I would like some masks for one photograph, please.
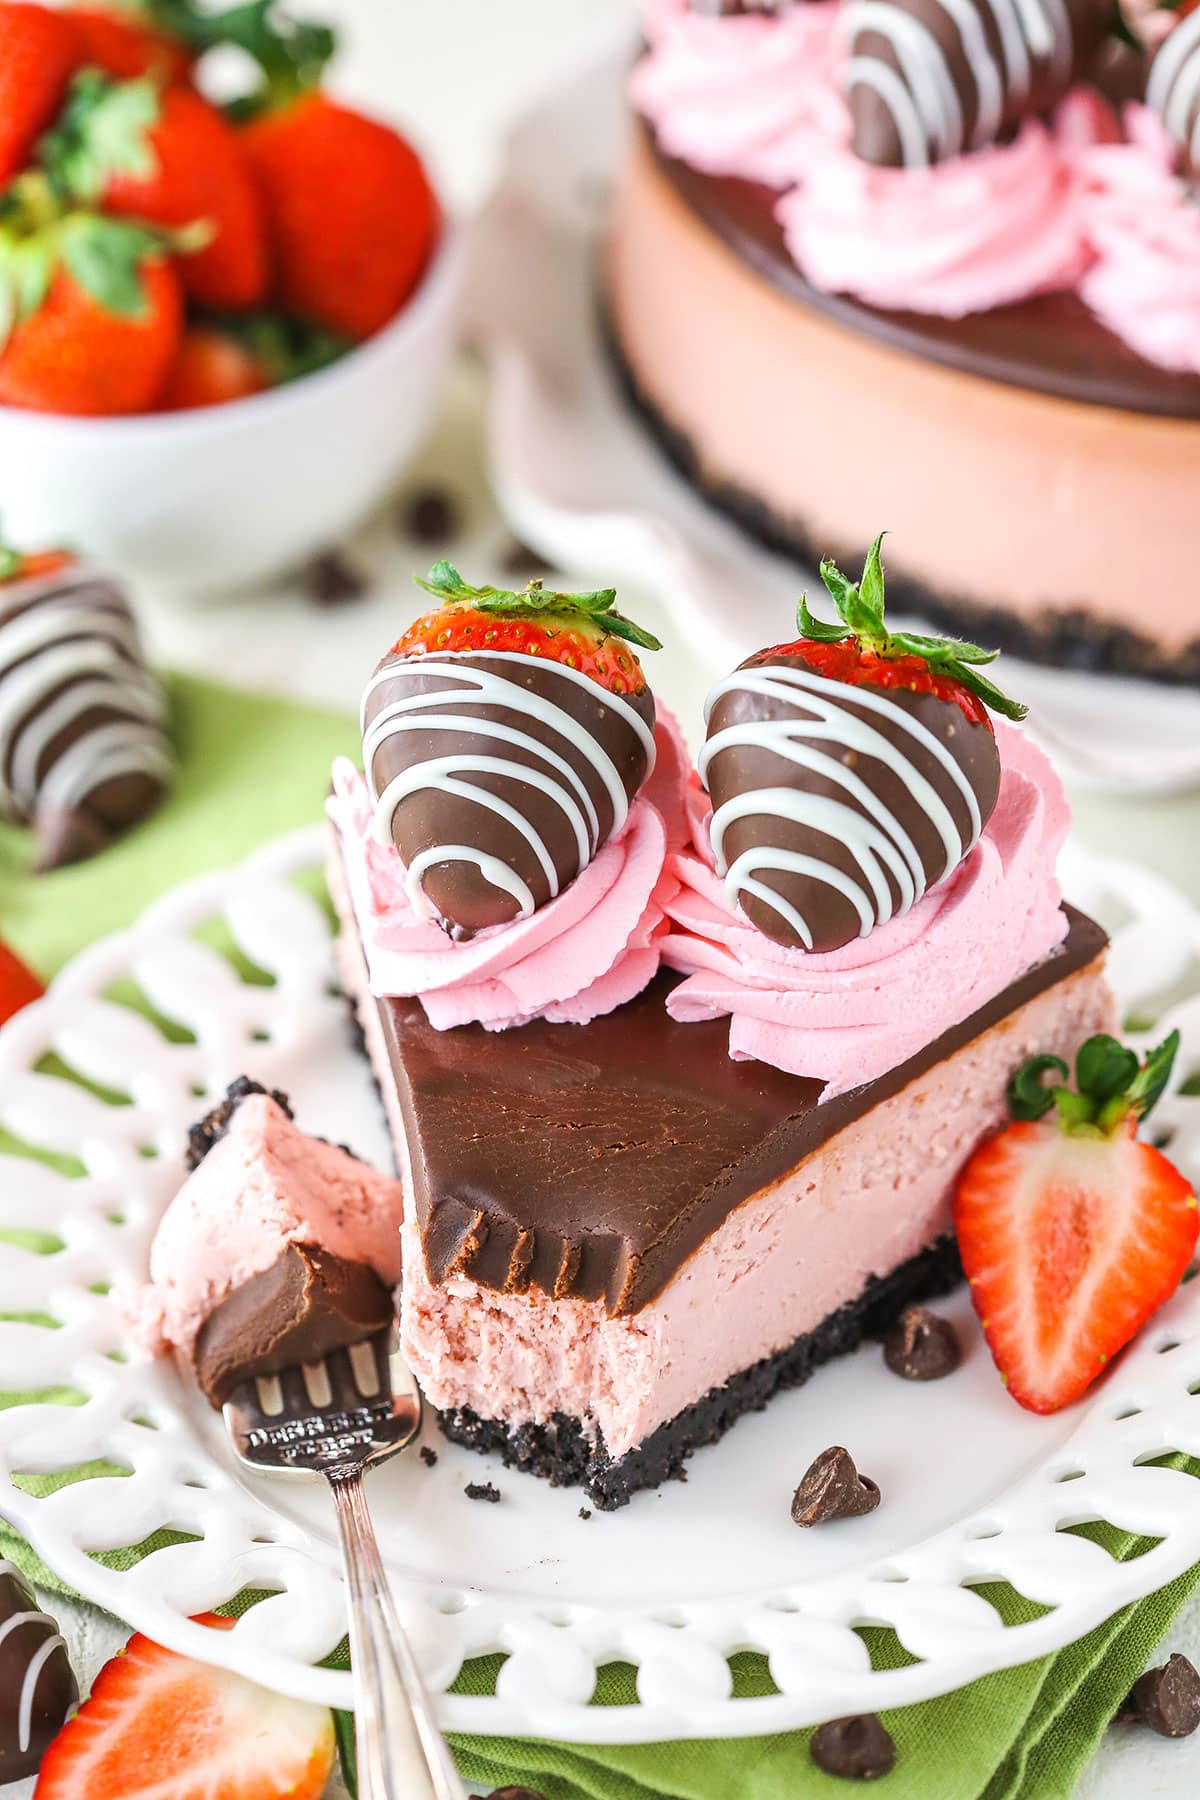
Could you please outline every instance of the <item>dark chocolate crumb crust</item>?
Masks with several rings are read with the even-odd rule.
[[[505,1464],[548,1480],[554,1486],[582,1486],[591,1505],[608,1512],[626,1505],[636,1491],[685,1477],[684,1462],[697,1450],[720,1439],[744,1413],[761,1410],[778,1391],[802,1385],[822,1364],[856,1349],[866,1339],[882,1337],[901,1312],[913,1302],[947,1294],[963,1275],[956,1242],[949,1235],[881,1279],[871,1277],[862,1293],[784,1350],[749,1367],[665,1423],[642,1444],[614,1460],[601,1443],[593,1443],[579,1420],[558,1413],[548,1424],[510,1427],[502,1421],[484,1420],[467,1407],[439,1413],[440,1428],[451,1441],[483,1452],[498,1452]]]
[[[201,1120],[189,1129],[185,1165],[190,1172],[195,1170],[219,1140],[227,1134],[232,1120],[239,1106],[252,1095],[266,1095],[275,1101],[289,1118],[295,1118],[288,1098],[278,1090],[270,1090],[245,1075],[235,1079],[228,1088],[224,1099]]]
[[[1200,638],[1180,651],[1169,652],[1144,635],[1093,616],[1083,604],[1064,610],[1045,610],[1036,620],[1017,617],[1004,607],[939,593],[903,573],[889,573],[889,600],[894,614],[915,614],[936,632],[965,637],[1025,660],[1084,672],[1142,677],[1175,686],[1200,686]],[[669,462],[714,508],[729,517],[755,541],[814,570],[826,555],[845,567],[859,567],[866,545],[815,544],[801,516],[783,517],[750,492],[707,471],[692,440],[662,414],[640,384],[624,354],[607,308],[601,306],[601,323],[611,362],[624,394]]]
[[[502,1498],[500,1490],[490,1482],[482,1483],[468,1483],[464,1489],[464,1494],[469,1500],[483,1502],[491,1504],[498,1504]]]

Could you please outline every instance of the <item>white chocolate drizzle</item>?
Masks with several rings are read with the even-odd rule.
[[[838,890],[858,912],[861,936],[907,911],[961,862],[981,834],[983,821],[974,788],[948,749],[920,721],[879,694],[784,664],[734,671],[711,691],[706,704],[706,720],[720,697],[738,691],[804,709],[801,715],[747,721],[714,733],[700,754],[699,771],[706,784],[711,763],[726,750],[740,747],[769,751],[844,789],[847,801],[790,787],[767,787],[738,793],[715,810],[710,825],[712,851],[732,906],[747,893],[776,910],[807,949],[813,948],[813,931],[795,906],[761,879],[766,872],[800,874]],[[728,827],[740,818],[764,814],[799,824],[847,846],[861,874],[858,880],[823,859],[777,846],[755,846],[728,863],[723,850]],[[842,756],[876,758],[898,779],[936,831],[945,852],[942,868],[928,881],[913,839],[897,815]],[[971,834],[965,839],[946,800],[901,747],[860,715],[865,712],[884,716],[938,763],[965,805]],[[889,873],[900,897],[894,902]],[[833,746],[834,754],[815,746]]]
[[[1193,12],[1172,29],[1160,47],[1152,64],[1146,90],[1147,105],[1160,117],[1169,136],[1184,149],[1191,166],[1200,167],[1200,12]]]
[[[17,1746],[22,1756],[28,1753],[32,1739],[33,1714],[37,1687],[43,1669],[57,1650],[67,1650],[66,1642],[53,1628],[53,1621],[39,1609],[14,1613],[0,1625],[0,1644],[10,1635],[26,1625],[37,1625],[49,1633],[31,1657],[24,1672],[18,1707]],[[0,1579],[10,1577],[23,1595],[28,1591],[23,1574],[10,1562],[0,1559]]]
[[[851,52],[842,75],[845,92],[861,85],[875,90],[892,116],[905,167],[923,167],[996,142],[1007,112],[1028,102],[1033,88],[1035,65],[1048,66],[1057,84],[1066,87],[1074,57],[1073,31],[1065,0],[933,0],[949,17],[958,36],[973,88],[975,121],[968,138],[963,94],[935,32],[916,11],[893,0],[852,0],[846,9],[844,27]],[[895,57],[896,68],[877,54],[857,51],[858,38],[870,32],[885,38]],[[983,22],[990,13],[1000,45],[1000,59],[994,54]]]
[[[519,806],[471,780],[472,775],[504,777],[541,793],[556,803],[574,833],[580,872],[600,849],[600,822],[589,788],[568,754],[573,749],[594,772],[611,799],[614,834],[626,821],[629,803],[619,769],[598,738],[566,709],[527,685],[466,659],[478,653],[447,652],[384,665],[370,680],[362,701],[364,769],[374,805],[373,830],[377,842],[391,846],[396,809],[411,795],[431,788],[452,793],[500,816],[527,841],[545,875],[551,899],[559,893],[559,876],[548,844]],[[439,844],[415,855],[407,870],[408,893],[414,908],[424,911],[423,876],[433,864],[456,861],[474,863],[487,883],[515,898],[522,919],[535,911],[535,898],[527,883],[503,860],[473,845]],[[377,753],[393,737],[413,731],[470,733],[495,741],[498,754],[456,751],[417,760],[379,788],[372,772]],[[654,767],[654,733],[626,699],[602,689],[582,672],[542,657],[496,651],[496,661],[552,672],[602,696],[603,704],[627,724],[647,755],[647,774]],[[405,669],[446,680],[449,686],[410,693],[386,704],[368,726],[365,712],[374,690],[397,679]],[[559,742],[557,748],[518,726],[483,717],[476,709],[491,708],[535,722]],[[499,753],[506,744],[537,760],[537,767]]]
[[[41,808],[81,807],[102,784],[120,775],[142,774],[166,784],[174,767],[165,732],[166,702],[161,686],[143,662],[135,622],[117,588],[84,569],[68,568],[0,586],[0,816],[29,823]],[[92,711],[101,707],[119,716],[93,725],[58,754],[38,778],[48,746]]]

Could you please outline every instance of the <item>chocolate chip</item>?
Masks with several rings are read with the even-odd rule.
[[[439,485],[431,485],[417,490],[409,498],[402,509],[401,524],[407,536],[417,543],[436,544],[458,535],[462,526],[460,511],[454,496],[449,488]]]
[[[1138,1720],[1160,1736],[1174,1739],[1189,1736],[1200,1727],[1200,1675],[1188,1658],[1180,1654],[1173,1654],[1165,1665],[1147,1671],[1134,1685],[1126,1705],[1131,1706]]]
[[[431,1446],[425,1445],[421,1445],[419,1452],[420,1458],[427,1467],[432,1468],[436,1466],[438,1461],[438,1454]]]
[[[903,1379],[922,1382],[942,1379],[958,1368],[961,1358],[961,1348],[954,1328],[949,1321],[934,1314],[924,1307],[913,1305],[901,1314],[884,1339],[883,1352],[887,1367]]]
[[[578,1515],[581,1520],[586,1522],[592,1518],[593,1514],[590,1509],[581,1506]]]
[[[543,557],[519,540],[514,540],[504,555],[502,561],[502,569],[506,574],[532,576],[546,571],[546,563]]]
[[[839,1718],[817,1728],[810,1742],[810,1755],[819,1768],[829,1775],[850,1779],[873,1780],[889,1774],[895,1765],[896,1753],[894,1740],[875,1714]]]
[[[499,1503],[501,1499],[501,1492],[490,1482],[483,1483],[468,1483],[463,1491],[468,1499],[495,1504]]]
[[[331,549],[314,556],[303,573],[303,583],[310,598],[319,606],[337,606],[361,597],[367,590],[367,581],[361,571],[339,549]]]
[[[539,1791],[522,1786],[508,1786],[493,1790],[489,1800],[545,1800],[545,1796]]]
[[[859,1474],[853,1460],[845,1448],[834,1446],[824,1451],[813,1461],[796,1490],[792,1500],[791,1517],[797,1525],[807,1527],[834,1519],[861,1516],[874,1510],[880,1502],[880,1490],[872,1480]]]

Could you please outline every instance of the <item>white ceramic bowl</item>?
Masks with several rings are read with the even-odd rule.
[[[60,544],[77,548],[136,581],[170,593],[201,595],[243,586],[284,570],[340,537],[384,497],[427,432],[455,343],[466,261],[463,233],[449,227],[418,291],[394,321],[334,365],[286,386],[241,401],[182,413],[99,419],[65,417],[0,407],[0,527],[5,541],[28,549]]]

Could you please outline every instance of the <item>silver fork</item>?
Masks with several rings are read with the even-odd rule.
[[[363,1343],[331,1353],[318,1362],[241,1384],[224,1407],[224,1418],[239,1459],[256,1470],[291,1475],[323,1475],[332,1489],[341,1535],[350,1606],[350,1640],[356,1699],[356,1750],[359,1800],[462,1800],[465,1792],[440,1732],[411,1647],[400,1625],[365,1500],[363,1475],[409,1445],[420,1431],[422,1398],[398,1352],[394,1328]]]

